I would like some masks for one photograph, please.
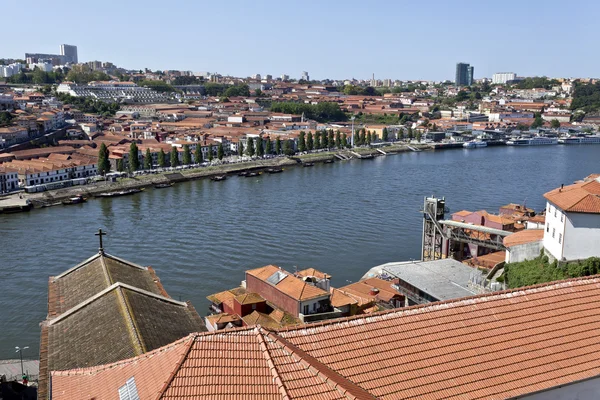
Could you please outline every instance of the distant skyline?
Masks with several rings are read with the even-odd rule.
[[[456,63],[465,62],[475,67],[475,78],[492,77],[492,73],[510,71],[522,76],[581,77],[597,77],[598,56],[594,52],[597,33],[595,29],[600,3],[592,1],[507,1],[490,3],[473,0],[455,1],[430,0],[426,3],[391,1],[270,1],[187,2],[125,1],[107,0],[101,4],[68,0],[60,2],[38,2],[30,9],[15,1],[3,5],[3,14],[11,17],[3,20],[3,30],[11,40],[4,40],[0,48],[0,58],[22,58],[26,52],[58,54],[60,43],[78,46],[79,61],[108,61],[128,69],[208,71],[243,77],[257,74],[279,76],[284,73],[297,80],[305,70],[312,79],[371,79],[373,72],[376,79],[427,80],[454,80]]]

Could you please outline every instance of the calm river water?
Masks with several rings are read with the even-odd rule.
[[[332,274],[335,287],[358,280],[368,269],[381,263],[420,258],[421,221],[419,210],[426,195],[445,196],[450,211],[484,209],[497,212],[498,207],[509,202],[524,202],[537,210],[544,209],[543,193],[563,183],[568,184],[591,173],[600,172],[600,146],[548,146],[529,148],[496,147],[483,149],[409,153],[361,161],[357,160],[319,165],[310,168],[288,168],[284,173],[250,178],[233,177],[223,182],[204,180],[178,184],[168,189],[152,190],[129,197],[95,200],[76,206],[47,208],[23,214],[0,215],[0,358],[15,358],[14,346],[30,346],[24,356],[38,358],[39,324],[46,316],[48,277],[65,271],[97,252],[98,242],[94,234],[100,226],[109,233],[104,242],[107,252],[143,265],[153,265],[171,297],[191,301],[202,316],[207,309],[206,295],[239,285],[246,269],[273,263],[287,269],[313,267]]]

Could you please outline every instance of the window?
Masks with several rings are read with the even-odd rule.
[[[132,377],[122,386],[118,390],[119,396],[119,400],[140,400],[134,378]]]
[[[561,213],[560,217],[560,221],[563,222],[564,214]]]
[[[256,310],[257,306],[256,304],[252,304],[252,310]]]
[[[304,305],[303,312],[303,314],[307,315],[309,312],[309,305]]]
[[[546,232],[549,232],[550,230],[549,223],[547,223],[546,226]]]
[[[555,207],[554,214],[555,219],[557,216],[557,211]]]
[[[559,244],[562,243],[562,234],[559,234],[559,236],[558,240]]]
[[[555,233],[556,229],[554,227],[552,230],[552,238],[555,238]]]

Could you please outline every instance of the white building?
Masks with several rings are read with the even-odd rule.
[[[15,190],[19,189],[18,171],[7,168],[3,168],[0,164],[0,193],[6,193]]]
[[[508,81],[512,81],[516,79],[516,73],[510,72],[499,72],[501,73],[497,73],[493,74],[492,81],[493,84],[506,84]]]
[[[546,224],[544,232],[543,244],[546,252],[558,260],[578,260],[600,255],[600,174],[590,176],[584,180],[568,186],[562,186],[543,195],[547,199],[546,218]]]
[[[53,68],[53,65],[50,63],[41,62],[37,63],[29,64],[29,69],[31,70],[35,70],[33,69],[37,68],[44,72],[52,72]]]

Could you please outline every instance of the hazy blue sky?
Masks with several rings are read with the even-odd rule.
[[[441,80],[454,78],[455,62],[464,61],[475,65],[475,78],[490,77],[495,72],[514,72],[523,76],[536,75],[586,77],[598,77],[598,1],[478,0],[379,1],[375,0],[234,1],[154,1],[105,0],[101,2],[35,0],[31,2],[5,1],[1,10],[4,39],[0,40],[0,58],[22,58],[25,52],[57,53],[61,43],[78,45],[79,61],[99,60],[109,61],[126,68],[177,69],[247,76],[257,73],[278,76],[284,73],[297,79],[304,69],[314,78],[370,78],[373,72],[376,78]]]

